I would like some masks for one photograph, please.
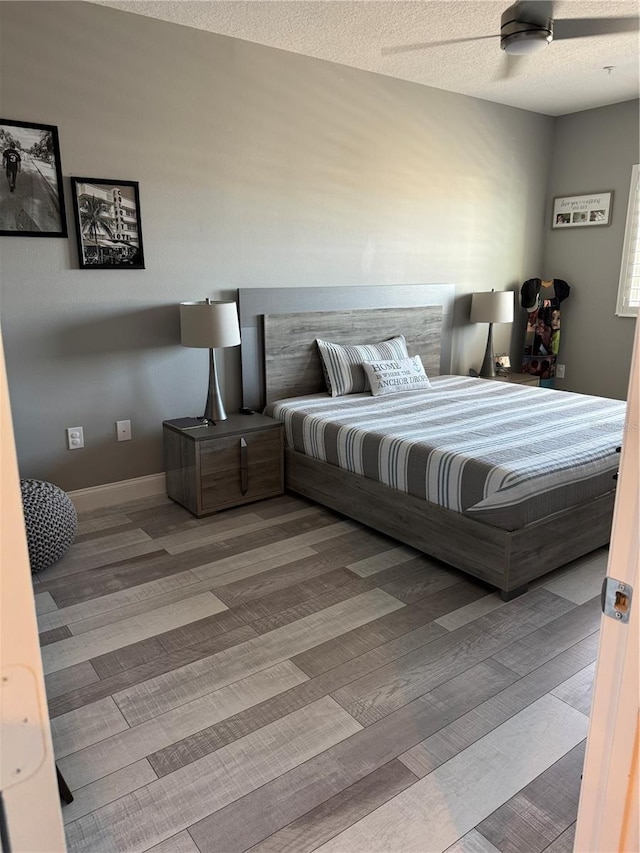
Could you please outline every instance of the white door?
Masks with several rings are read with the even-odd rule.
[[[2,343],[0,335],[0,454],[2,473],[0,484],[0,655],[0,783],[7,826],[2,826],[8,835],[7,850],[60,852],[66,850],[54,762],[27,545]]]
[[[640,633],[639,626],[640,595],[639,582],[640,543],[639,532],[640,510],[639,491],[640,471],[640,325],[637,323],[629,387],[626,428],[624,433],[607,575],[633,587],[634,592],[628,624],[604,615],[602,619],[600,641],[575,842],[575,853],[609,853],[615,851],[637,853],[640,849],[639,762],[639,725],[640,703],[639,664]]]

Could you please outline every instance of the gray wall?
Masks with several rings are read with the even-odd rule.
[[[548,223],[541,276],[545,278],[559,277],[567,280],[572,288],[570,297],[562,306],[562,325],[559,361],[567,366],[565,380],[556,380],[556,386],[567,390],[626,399],[635,324],[635,319],[615,317],[616,302],[632,168],[640,160],[639,125],[639,102],[635,100],[557,118],[554,151],[549,178]],[[585,194],[613,190],[613,207],[610,226],[551,230],[553,197]]]
[[[468,326],[469,292],[513,288],[540,269],[546,222],[546,191],[554,122],[549,118],[94,5],[70,2],[0,3],[2,116],[58,125],[67,200],[69,175],[139,180],[147,269],[143,271],[78,270],[75,240],[1,237],[2,322],[21,476],[51,479],[70,490],[162,471],[161,420],[202,411],[206,384],[206,353],[179,346],[178,302],[231,295],[237,287],[367,285],[436,281],[455,283],[459,294],[454,369],[464,371],[481,361],[487,328]],[[240,403],[239,352],[224,352],[224,383],[229,410]],[[518,324],[496,328],[496,349],[519,351]],[[64,427],[83,425],[86,449],[66,451]],[[116,443],[114,421],[131,418],[134,441]]]

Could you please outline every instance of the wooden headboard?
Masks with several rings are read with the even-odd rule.
[[[455,291],[453,284],[395,286],[311,288],[239,289],[238,298],[242,345],[243,404],[260,411],[269,400],[324,391],[325,387],[315,341],[318,337],[338,343],[371,343],[402,333],[406,338],[410,354],[420,354],[427,372],[433,374],[450,373],[452,316]]]

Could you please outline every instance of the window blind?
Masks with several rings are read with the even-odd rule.
[[[640,165],[633,165],[622,259],[616,311],[617,316],[636,316],[640,307]]]

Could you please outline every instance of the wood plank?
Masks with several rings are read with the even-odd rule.
[[[438,684],[491,656],[498,660],[497,653],[531,634],[540,627],[564,614],[572,604],[543,590],[537,590],[527,596],[511,602],[510,606],[492,613],[437,640],[426,650],[419,648],[338,690],[333,694],[337,701],[364,725],[368,725],[432,689]],[[400,638],[395,644],[405,643],[405,638]]]
[[[387,763],[414,744],[511,683],[516,676],[493,662],[485,662],[437,688],[432,692],[346,740],[208,817],[189,829],[202,853],[241,853]]]
[[[115,697],[125,717],[132,726],[164,712],[288,658],[293,654],[304,650],[403,606],[400,602],[380,590],[372,590],[334,606],[285,626],[212,656],[117,693]]]
[[[56,610],[58,606],[55,602],[50,593],[50,592],[37,592],[34,597],[36,608],[36,613],[38,617]]]
[[[171,505],[171,500],[163,493],[118,503],[117,507],[100,507],[93,509],[83,509],[78,512],[79,521],[100,518],[118,513],[126,514],[139,509],[159,508]]]
[[[284,533],[275,527],[249,535],[244,541],[241,537],[186,551],[177,555],[171,555],[161,550],[141,557],[122,560],[104,567],[48,581],[39,588],[43,591],[49,589],[60,608],[95,598],[104,594],[133,587],[146,582],[204,566],[210,569],[208,574],[198,580],[221,573],[233,567],[221,564],[221,560],[237,557],[240,565],[253,565],[253,559],[242,552],[263,543],[274,542],[275,546],[264,556],[271,556],[292,550],[284,537]],[[259,553],[251,556],[260,558]],[[218,558],[212,562],[214,554]]]
[[[165,713],[133,728],[129,728],[73,753],[59,761],[59,768],[72,789],[87,785],[183,738],[282,692],[306,680],[306,676],[289,662],[285,661]]]
[[[293,509],[317,505],[300,496],[289,493],[262,501],[254,507],[254,512],[264,518],[274,518],[287,513]]]
[[[129,556],[137,555],[160,549],[145,532],[139,529],[135,529],[105,536],[85,542],[74,543],[64,556],[52,566],[40,573],[40,581],[49,580],[111,563]]]
[[[416,557],[419,552],[406,546],[398,546],[387,550],[373,556],[358,560],[348,565],[347,568],[360,577],[367,577],[384,569],[389,568],[408,561]]]
[[[454,630],[475,620],[504,606],[507,602],[503,601],[499,594],[496,592],[484,596],[472,602],[454,610],[438,618],[437,623],[448,630]]]
[[[250,542],[245,542],[245,547],[238,550],[242,552],[241,558],[233,566],[246,565],[254,561],[259,561],[294,551],[304,547],[313,546],[325,540],[331,540],[343,533],[348,532],[354,529],[354,522],[342,521],[335,524],[324,527],[317,531],[311,531],[295,536],[283,538],[263,546],[252,547]],[[200,579],[206,579],[219,573],[218,559],[209,563],[198,567],[193,571]]]
[[[211,589],[227,585],[248,577],[254,576],[305,558],[314,556],[317,552],[313,547],[303,547],[292,550],[282,549],[280,542],[275,546],[266,546],[246,552],[222,558],[214,563],[208,563],[197,567],[197,578],[202,574],[207,576],[202,582],[208,582]]]
[[[485,591],[472,582],[464,580],[457,584],[444,590],[436,596],[425,598],[338,637],[316,646],[306,652],[293,656],[292,661],[312,678],[341,665],[347,661],[412,631],[426,625],[460,604],[475,600],[479,596],[483,595]],[[434,638],[442,635],[438,626],[430,629],[430,636]]]
[[[41,631],[53,629],[62,625],[67,625],[118,610],[128,605],[146,601],[161,595],[200,582],[189,570],[180,572],[152,581],[104,595],[49,612],[39,617],[39,626]]]
[[[67,625],[62,626],[48,631],[41,632],[39,635],[39,642],[41,647],[66,639],[72,636],[71,632]]]
[[[345,528],[345,533],[329,541],[320,541],[312,544],[317,553],[329,549],[337,549],[341,550],[349,548],[353,555],[352,559],[357,560],[368,556],[377,554],[396,546],[397,542],[388,536],[379,532],[356,521],[346,519],[345,514],[337,514],[349,526]]]
[[[270,725],[181,770],[155,782],[68,825],[67,840],[69,851],[101,851],[126,850],[135,853],[167,839],[203,818],[213,810],[219,809],[302,763],[358,731],[359,725],[331,699],[325,698]],[[156,809],[140,807],[152,802],[156,804]]]
[[[227,608],[213,593],[207,592],[156,610],[123,620],[117,623],[98,628],[77,637],[73,636],[48,646],[42,649],[43,669],[45,673],[53,672],[152,636],[161,632],[215,614]]]
[[[208,648],[207,643],[230,632],[235,632],[234,637],[241,636],[245,639],[255,636],[253,629],[238,635],[237,630],[243,628],[244,622],[233,612],[226,610],[212,616],[194,621],[114,651],[92,659],[92,664],[101,679],[106,679],[131,669],[146,665],[152,665],[157,658],[165,658],[182,652],[197,644],[202,649]],[[217,644],[212,647],[216,652],[235,644],[221,639],[222,645]]]
[[[476,830],[503,853],[540,853],[573,824],[577,815],[585,748],[584,740],[565,755],[477,825]]]
[[[310,853],[319,845],[345,829],[415,782],[417,778],[407,770],[401,762],[394,760],[368,775],[251,848],[251,853]]]
[[[440,567],[429,568],[419,565],[424,561],[416,557],[415,564],[419,566],[419,571],[412,575],[382,585],[381,588],[406,604],[412,604],[424,597],[433,595],[438,592],[459,583],[462,577],[460,573],[455,571],[447,571]],[[403,565],[409,568],[415,561],[411,561]]]
[[[120,618],[113,612],[131,605],[130,616],[137,603],[144,609],[137,612],[144,612],[145,602],[166,595],[168,600],[173,591],[179,596],[173,600],[180,600],[179,589],[187,596],[201,592],[257,574],[306,557],[315,556],[316,552],[308,547],[256,562],[234,557],[224,558],[218,562],[219,577],[215,574],[203,581],[190,570],[179,571],[175,561],[183,561],[183,556],[167,559],[171,562],[169,575],[159,570],[158,563],[152,567],[153,574],[161,574],[156,579],[119,589],[98,597],[83,597],[81,601],[45,614],[38,619],[41,630],[48,630],[65,624],[69,625],[101,616],[105,618],[103,625]],[[194,567],[200,565],[200,559],[192,555],[186,558]],[[96,594],[95,579],[87,594]],[[103,579],[101,583],[108,588],[111,579]],[[72,597],[78,597],[78,590],[74,588],[71,592]],[[96,618],[95,628],[99,624]]]
[[[237,582],[216,587],[216,594],[246,621],[250,622],[256,619],[276,613],[281,609],[298,604],[314,595],[348,585],[351,589],[363,592],[373,588],[372,584],[363,579],[356,578],[340,568],[340,559],[335,557],[332,552],[324,552],[274,569],[267,574],[251,577]]]
[[[576,821],[571,826],[566,829],[554,842],[547,847],[545,853],[574,853],[574,848],[576,828]]]
[[[125,519],[121,524],[113,525],[101,530],[89,531],[77,534],[74,540],[74,545],[79,544],[83,544],[93,540],[100,539],[105,536],[105,529],[108,529],[110,535],[122,534],[130,531],[139,530],[138,526]]]
[[[152,580],[188,570],[202,562],[202,555],[198,552],[190,552],[184,555],[172,556],[163,551],[154,551],[141,555],[136,555],[118,560],[107,566],[87,570],[69,577],[63,577],[42,583],[42,590],[49,590],[60,608],[67,607],[74,604],[96,598],[104,594],[126,589]]]
[[[154,540],[169,553],[175,554],[234,538],[239,535],[248,534],[280,526],[283,520],[283,516],[276,519],[264,519],[254,514],[237,518],[233,518],[230,522],[224,523],[224,513],[213,517],[217,520],[222,515],[223,522],[206,526],[200,526],[184,531],[167,535]],[[296,510],[284,517],[290,520],[299,519],[318,514],[323,509],[311,506]]]
[[[590,715],[595,672],[595,663],[588,666],[552,690],[552,695],[566,702],[576,709],[588,716]]]
[[[603,580],[607,572],[608,550],[600,548],[592,559],[576,561],[579,565],[573,565],[567,570],[563,571],[544,584],[545,588],[552,592],[567,598],[577,604],[584,604],[594,597],[599,596]]]
[[[54,717],[80,707],[104,697],[200,659],[245,641],[257,635],[250,626],[242,626],[233,630],[227,631],[219,635],[214,634],[191,645],[161,655],[131,668],[120,671],[113,675],[54,697],[49,696],[49,716]],[[201,620],[203,624],[209,620]]]
[[[366,591],[368,587],[355,583],[346,583],[334,589],[306,598],[299,603],[263,616],[252,621],[251,625],[258,634],[263,634],[317,612]]]
[[[75,622],[68,627],[72,635],[78,636],[109,625],[118,624],[133,617],[149,613],[174,604],[178,604],[188,599],[191,600],[202,594],[211,593],[210,582],[197,581],[193,575],[194,583],[188,586],[184,586],[151,598],[126,605],[121,608],[104,613]]]
[[[445,853],[501,853],[497,849],[478,832],[474,829],[468,833],[448,848]]]
[[[51,733],[56,757],[61,758],[83,748],[129,728],[125,719],[111,696],[76,710],[68,713],[51,720]]]
[[[418,744],[399,757],[419,778],[427,775],[484,736],[556,687],[595,659],[597,652],[597,641],[592,637],[588,637],[497,694]]]
[[[49,703],[54,698],[70,691],[74,691],[99,680],[99,677],[92,665],[91,662],[86,661],[50,674],[45,677],[45,687]],[[102,698],[109,694],[105,694],[96,698]],[[69,708],[65,710],[73,710]]]
[[[565,754],[586,736],[588,722],[586,717],[553,697],[546,695],[454,758],[318,849],[318,853],[371,853],[372,849],[398,849],[406,853],[424,853],[424,841],[427,837],[432,851],[443,851]],[[518,755],[519,761],[509,761],[508,756]]]
[[[134,520],[129,516],[119,512],[110,513],[107,507],[98,517],[88,518],[79,515],[77,533],[79,537],[100,532],[125,525],[134,523]]]
[[[523,676],[580,640],[599,630],[602,613],[599,599],[592,600],[575,608],[564,617],[547,626],[541,628],[526,639],[518,642],[496,654],[494,658]]]
[[[148,849],[147,853],[200,853],[188,832],[189,831],[183,831],[163,842]]]
[[[263,515],[257,512],[262,502],[251,505],[244,505],[227,509],[222,517],[218,515],[195,518],[187,509],[172,500],[166,507],[146,509],[139,509],[128,514],[129,518],[153,538],[192,529],[208,522],[216,523],[224,518],[225,522],[245,517],[249,515]],[[311,505],[307,502],[300,501],[295,508],[299,509]]]
[[[73,791],[74,801],[62,807],[62,817],[65,824],[69,823],[148,784],[158,778],[147,761],[140,760],[97,781]]]
[[[159,776],[165,775],[255,730],[292,711],[317,700],[381,665],[381,654],[375,649],[335,668],[278,696],[221,723],[207,728],[167,748],[148,757]],[[442,635],[442,629],[433,625],[425,625],[423,631],[413,636],[413,642],[425,645]],[[390,655],[383,652],[382,662],[388,661]],[[508,671],[510,680],[516,677]],[[507,672],[501,666],[500,673]]]

